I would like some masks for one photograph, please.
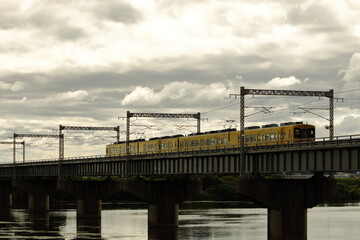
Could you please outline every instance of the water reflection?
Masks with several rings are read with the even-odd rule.
[[[81,219],[77,219],[76,223],[77,227],[77,237],[74,239],[102,239],[101,236],[101,218],[79,218]]]
[[[178,228],[167,228],[163,229],[155,228],[149,228],[148,231],[148,239],[151,240],[178,240]]]
[[[266,239],[267,231],[266,225],[267,221],[267,213],[266,209],[240,209],[232,208],[226,209],[219,209],[187,210],[182,212],[181,221],[181,225],[179,235],[179,239],[193,239],[191,238],[200,239],[230,239]]]
[[[61,236],[59,227],[66,224],[66,217],[62,214],[52,214],[51,219],[48,212],[36,212],[28,213],[23,210],[13,210],[12,216],[6,221],[2,220],[0,223],[0,239],[66,239]]]
[[[258,209],[223,208],[219,209],[192,209],[180,210],[179,223],[179,228],[173,229],[147,229],[147,209],[116,209],[102,210],[102,219],[86,219],[76,222],[76,210],[64,210],[52,212],[45,214],[31,214],[23,210],[14,210],[12,216],[0,219],[0,239],[96,239],[111,240],[115,239],[134,240],[185,240],[189,239],[206,240],[236,240],[240,239],[253,240],[265,240],[267,236],[267,209]],[[359,239],[360,233],[359,223],[360,217],[360,204],[349,206],[326,206],[313,208],[308,211],[308,240],[336,240],[340,239],[355,240]]]

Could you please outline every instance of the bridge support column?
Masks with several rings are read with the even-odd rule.
[[[90,195],[91,196],[85,196],[80,199],[77,200],[77,217],[80,218],[100,218],[101,216],[101,212],[102,208],[101,206],[102,200],[97,197],[94,197]]]
[[[101,208],[102,199],[107,197],[111,195],[120,190],[120,183],[112,181],[85,181],[59,180],[57,184],[57,188],[62,191],[67,193],[77,198],[77,227],[78,233],[87,230],[92,229],[92,233],[101,233],[101,214],[102,206]]]
[[[4,218],[11,216],[12,202],[12,184],[11,180],[1,180],[0,183],[0,218]]]
[[[30,179],[24,180],[14,179],[12,182],[13,187],[17,188],[23,191],[28,194],[28,210],[31,212],[48,212],[50,207],[49,200],[49,195],[56,191],[56,180],[52,179]]]
[[[28,210],[31,211],[49,211],[50,206],[49,201],[49,194],[41,193],[30,193],[28,196]]]
[[[149,203],[148,208],[148,226],[151,227],[178,227],[178,219],[179,203],[175,203],[174,204],[173,199],[165,199],[165,198],[160,201],[156,203]]]
[[[258,178],[245,180],[244,179],[237,181],[237,192],[245,195],[268,208],[268,240],[307,240],[307,209],[313,207],[326,200],[329,200],[336,192],[336,180],[317,176],[309,179],[299,180],[301,179],[266,179]]]
[[[127,181],[125,184],[124,190],[137,196],[143,199],[149,203],[148,208],[148,228],[178,228],[178,219],[179,203],[190,199],[201,191],[201,181],[145,181],[139,180],[137,181]]]
[[[298,240],[296,239],[303,240],[307,239],[307,209],[294,209],[290,210],[280,209],[272,209],[268,208],[268,239],[274,240],[291,239]]]
[[[101,207],[102,199],[105,194],[104,190],[107,189],[106,185],[108,181],[82,181],[62,180],[58,180],[58,189],[67,193],[73,196],[77,199],[77,219],[96,218],[101,218],[101,212],[102,208]]]

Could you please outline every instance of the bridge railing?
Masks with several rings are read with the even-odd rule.
[[[347,144],[350,145],[360,143],[360,134],[355,135],[347,135],[337,136],[332,139],[328,137],[315,138],[310,141],[298,140],[300,141],[271,141],[263,142],[260,144],[245,144],[245,151],[252,151],[262,149],[273,149],[296,148],[330,146],[328,145],[335,146]],[[204,146],[190,147],[180,150],[172,150],[160,152],[148,152],[144,154],[134,154],[129,157],[132,158],[151,158],[160,156],[167,157],[183,155],[205,154],[217,152],[220,153],[224,151],[228,152],[232,151],[235,152],[239,152],[240,148],[239,144],[233,145],[229,145],[213,146]],[[62,162],[73,161],[96,161],[103,160],[101,161],[112,160],[126,160],[126,156],[108,157],[104,155],[92,155],[90,156],[69,157],[63,159]],[[56,162],[60,163],[59,158],[52,158],[50,159],[26,160],[25,164],[33,164],[40,163],[45,164],[47,163],[52,164]],[[12,161],[7,163],[0,163],[0,165],[13,165]],[[16,164],[24,164],[22,161]]]

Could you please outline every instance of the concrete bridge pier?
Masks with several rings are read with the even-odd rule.
[[[135,181],[125,181],[124,191],[128,192],[148,202],[148,228],[178,228],[178,219],[179,203],[183,202],[183,201],[192,199],[192,197],[200,192],[202,186],[200,181],[190,181],[186,180],[180,181],[147,181],[139,180]],[[164,231],[160,231],[162,235]],[[173,230],[170,235],[174,233]]]
[[[1,180],[0,183],[0,217],[1,219],[5,219],[11,216],[12,204],[12,181],[10,180]]]
[[[12,179],[12,186],[19,189],[28,194],[28,208],[29,212],[48,212],[50,207],[49,200],[49,195],[56,191],[56,180],[52,179],[25,179],[27,180],[19,179]]]
[[[173,228],[157,228],[151,227],[149,228],[148,229],[148,239],[165,240],[178,240],[178,229],[177,227]]]
[[[336,192],[336,180],[317,175],[309,179],[265,179],[261,178],[247,179],[242,179],[237,182],[237,192],[246,196],[263,205],[268,208],[268,240],[307,240],[307,209],[313,207],[326,200],[329,200]]]
[[[74,180],[59,180],[57,183],[57,188],[62,191],[71,195],[77,199],[77,226],[78,232],[84,231],[96,233],[101,233],[101,223],[102,199],[107,197],[119,191],[120,191],[120,183],[113,181],[103,181],[81,180],[78,181]]]

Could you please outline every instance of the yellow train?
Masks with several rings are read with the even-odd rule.
[[[240,147],[240,132],[235,129],[227,129],[223,130],[190,134],[186,136],[182,135],[166,136],[165,137],[151,138],[145,141],[144,139],[138,140],[133,140],[129,142],[129,151],[130,155],[147,154],[183,151],[189,151],[206,149],[229,148]],[[315,137],[315,126],[301,122],[286,122],[288,123],[274,124],[270,124],[261,126],[255,126],[244,128],[244,146],[249,146],[264,145],[279,144],[314,141]],[[126,155],[126,142],[118,142],[106,146],[106,156],[110,157]]]

